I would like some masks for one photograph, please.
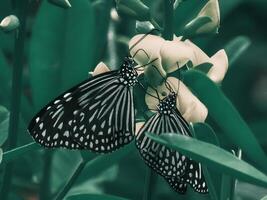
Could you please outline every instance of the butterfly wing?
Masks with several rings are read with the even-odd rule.
[[[133,126],[134,118],[133,114],[134,110],[132,99],[132,89],[122,84],[120,80],[121,77],[119,71],[111,71],[93,77],[77,85],[55,99],[46,106],[33,118],[28,127],[29,132],[37,142],[46,147],[64,147],[70,149],[89,149],[98,152],[110,152],[122,146],[128,142],[131,141],[134,130]],[[110,143],[110,148],[103,149],[101,146],[94,145],[90,145],[91,143],[98,144],[103,139],[98,137],[99,133],[105,135],[107,134],[106,130],[111,130],[112,139],[110,139],[106,142]],[[118,109],[112,112],[105,112],[104,107],[105,109],[112,104],[114,108]],[[121,123],[124,123],[124,129],[120,129],[117,127],[121,127]],[[128,130],[128,134],[124,134],[124,130]],[[120,121],[122,115],[126,118]],[[109,90],[111,85],[114,90]],[[126,102],[128,100],[127,104],[121,105],[121,104]],[[122,144],[117,142],[123,140]],[[121,97],[119,101],[115,99]],[[94,120],[90,120],[93,116]],[[108,118],[111,122],[107,121]],[[108,111],[112,111],[110,108]]]
[[[134,114],[133,95],[132,88],[129,88],[122,85],[116,81],[109,84],[105,89],[100,92],[91,100],[85,99],[80,102],[83,106],[79,113],[76,117],[74,121],[75,124],[73,128],[74,137],[84,146],[88,149],[94,150],[96,152],[104,153],[113,151],[129,143],[133,139],[134,127]],[[87,112],[88,114],[84,114]]]
[[[201,164],[197,162],[190,159],[188,162],[186,169],[186,174],[185,172],[184,176],[180,179],[184,182],[188,183],[196,192],[203,193],[208,193],[208,187],[203,174]]]
[[[165,178],[165,179],[171,187],[171,188],[175,189],[173,190],[181,194],[185,194],[187,190],[187,184],[179,181],[177,178]]]
[[[179,116],[173,111],[170,115],[165,115],[158,113],[154,114],[144,125],[140,130],[136,138],[136,145],[142,157],[148,165],[164,177],[174,177],[181,176],[185,173],[186,163],[187,158],[178,152],[179,151],[172,150],[166,147],[155,142],[146,136],[144,132],[150,132],[159,135],[162,133],[182,133],[186,135],[190,134],[184,126],[181,126],[181,122],[178,123],[177,120]]]

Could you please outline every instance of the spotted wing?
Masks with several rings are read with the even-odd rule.
[[[133,114],[132,91],[120,82],[120,75],[119,71],[113,71],[101,74],[87,80],[77,85],[55,99],[46,106],[33,118],[28,127],[29,132],[37,142],[46,147],[64,147],[70,149],[89,149],[98,152],[108,152],[116,149],[122,146],[131,140],[134,131],[133,124],[134,118]],[[99,133],[106,135],[108,134],[107,130],[111,131],[112,138],[104,142],[109,143],[110,147],[104,149],[95,145],[90,145],[92,141],[95,144],[101,144],[102,138],[99,137]],[[121,123],[124,123],[124,129],[117,129],[121,127]],[[125,105],[121,104],[126,102],[126,99],[130,101]],[[107,106],[113,105],[114,110]],[[119,143],[120,139],[124,142]],[[128,133],[124,131],[128,129]],[[124,115],[123,119],[120,117]]]
[[[180,179],[184,182],[188,183],[196,192],[203,193],[208,193],[208,187],[203,174],[201,164],[197,162],[190,159],[188,162],[186,169],[186,174],[185,172],[184,176]]]
[[[187,184],[179,181],[177,178],[165,178],[165,179],[171,187],[172,189],[173,187],[173,190],[181,194],[185,194],[187,190]]]
[[[175,111],[167,115],[158,113],[154,114],[144,125],[140,130],[136,138],[136,145],[142,157],[148,165],[161,175],[165,177],[174,177],[181,176],[185,173],[185,169],[187,164],[187,158],[183,155],[178,152],[179,151],[172,150],[166,147],[155,142],[146,136],[144,132],[149,132],[158,135],[162,133],[180,133],[186,135],[190,134],[188,125],[185,121],[181,121],[179,113]]]
[[[105,89],[100,92],[90,101],[86,98],[82,98],[80,102],[83,108],[80,111],[76,116],[74,120],[74,124],[73,128],[74,138],[79,141],[80,144],[88,149],[92,150],[96,152],[110,152],[115,150],[127,144],[132,141],[135,126],[134,125],[134,114],[133,95],[132,88],[127,87],[123,85],[118,80],[109,84]]]

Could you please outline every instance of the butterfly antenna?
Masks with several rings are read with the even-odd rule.
[[[147,53],[144,49],[138,49],[132,57],[133,58],[136,56],[139,51],[141,51],[145,53],[148,59],[149,59],[149,55]]]
[[[173,92],[173,90],[171,86],[167,80],[166,77],[163,76],[156,66],[152,65],[152,68],[153,66],[155,70],[156,68],[156,70],[159,74],[164,80],[165,85],[167,89],[171,92]]]
[[[159,98],[155,96],[146,91],[146,90],[142,83],[138,82],[139,85],[141,86],[145,93],[152,97],[153,97],[157,99]]]
[[[146,37],[154,31],[160,31],[157,29],[153,29],[151,30],[140,38],[137,42],[130,47],[129,51],[130,53],[132,49],[137,45]]]
[[[179,92],[181,77],[181,72],[179,67],[179,63],[177,62],[176,62],[178,69],[178,80],[177,93],[176,92],[177,98],[179,96]],[[180,103],[181,102],[177,101],[179,107],[180,107]]]
[[[179,66],[179,64],[180,63],[176,62],[178,69],[178,79],[179,79],[178,83],[177,94],[179,93],[180,84],[181,78],[181,74]]]
[[[157,60],[159,58],[156,58],[147,63],[143,65],[142,65],[134,68],[137,69],[142,68],[151,64]]]

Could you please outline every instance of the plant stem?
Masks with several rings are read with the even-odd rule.
[[[28,5],[28,0],[19,0],[16,2],[17,10],[17,16],[20,21],[20,26],[16,35],[15,41],[14,54],[14,61],[12,81],[11,107],[10,110],[9,132],[8,149],[12,149],[16,147],[18,134],[19,115],[20,111],[21,90],[22,82],[23,59],[24,51],[25,25]],[[4,200],[8,198],[12,178],[13,170],[13,163],[11,162],[5,166],[2,185],[0,195],[0,200]]]
[[[62,189],[56,197],[55,200],[62,200],[71,188],[77,179],[84,168],[87,162],[87,161],[82,160],[76,169],[73,174]]]
[[[173,32],[174,34],[173,28],[174,14],[173,10],[174,0],[163,0],[164,4],[164,23],[163,38],[167,40],[173,40]]]
[[[143,195],[143,200],[149,200],[153,199],[152,194],[153,189],[156,181],[156,177],[157,178],[155,173],[150,169],[152,168],[147,167],[145,181],[145,185]]]
[[[237,183],[237,179],[233,178],[232,183],[232,187],[230,196],[230,200],[234,200],[235,198],[235,192]],[[237,156],[238,157],[238,159],[242,160],[242,150],[239,148],[238,148],[236,157]]]
[[[161,28],[160,25],[155,21],[156,20],[152,18],[150,21],[151,23],[154,27],[156,29],[160,31],[162,30],[162,26]]]
[[[40,149],[41,147],[40,145],[35,142],[32,142],[27,144],[16,148],[5,152],[3,154],[3,159],[1,164],[10,162],[15,159],[16,159],[22,155],[26,153],[31,151]]]
[[[40,194],[40,200],[45,200],[50,199],[50,190],[51,172],[51,168],[53,153],[54,152],[49,150],[44,152],[44,166],[42,178]]]

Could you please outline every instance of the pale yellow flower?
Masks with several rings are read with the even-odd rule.
[[[134,56],[134,60],[140,65],[148,63],[154,59],[158,58],[156,61],[145,67],[145,74],[146,74],[150,84],[154,86],[161,96],[161,99],[165,97],[161,95],[166,93],[168,90],[165,85],[165,81],[163,81],[167,74],[172,72],[183,66],[187,63],[190,62],[193,67],[197,66],[204,63],[209,63],[213,64],[207,74],[210,79],[217,83],[222,81],[228,69],[228,59],[224,50],[219,51],[210,57],[206,54],[196,45],[189,40],[181,41],[181,37],[174,37],[174,41],[167,41],[158,36],[149,35],[131,49],[130,54]],[[177,101],[177,107],[185,119],[189,122],[204,122],[207,116],[208,111],[204,104],[180,81],[176,78],[170,77],[166,80],[172,86],[173,90],[178,92]],[[146,94],[146,103],[150,109],[155,109],[158,104],[158,100],[150,95]],[[139,39],[143,37],[143,34],[139,34],[132,38],[129,43],[129,47],[136,43]],[[155,90],[148,88],[148,93],[156,96]]]

